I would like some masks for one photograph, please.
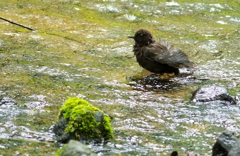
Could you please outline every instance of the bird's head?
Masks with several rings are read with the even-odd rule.
[[[128,38],[133,38],[137,44],[146,45],[147,45],[153,42],[153,36],[151,32],[145,29],[139,29],[135,34],[134,36],[128,36]]]

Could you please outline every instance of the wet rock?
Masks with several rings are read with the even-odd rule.
[[[213,147],[212,152],[212,156],[228,156],[228,153],[235,144],[236,140],[236,138],[228,131],[223,132],[219,137],[218,137],[216,142]]]
[[[177,151],[173,151],[171,154],[171,156],[178,156],[178,152]]]
[[[97,154],[93,153],[87,146],[79,142],[74,140],[70,140],[69,143],[64,145],[61,149],[57,151],[56,156],[97,156]]]
[[[240,140],[239,138],[231,149],[228,154],[228,156],[240,156]]]
[[[197,102],[201,102],[206,103],[211,102],[213,101],[218,102],[222,104],[236,104],[236,100],[230,95],[229,94],[225,88],[216,86],[202,86],[204,87],[199,87],[197,90],[192,93],[192,97],[191,97],[190,101]]]
[[[78,140],[82,142],[90,141],[94,141],[98,142],[102,141],[102,139],[106,140],[110,139],[113,135],[112,129],[110,123],[110,118],[108,117],[101,111],[97,108],[93,106],[86,101],[79,98],[69,98],[64,104],[61,109],[60,112],[57,123],[54,126],[53,131],[55,134],[57,141],[63,143],[67,143],[70,139]]]
[[[69,120],[64,119],[63,112],[61,112],[61,115],[60,113],[59,118],[57,122],[54,126],[53,128],[53,132],[54,132],[57,138],[57,141],[63,143],[67,143],[69,140],[74,139],[74,135],[70,134],[72,133],[67,133],[65,130],[67,127]]]

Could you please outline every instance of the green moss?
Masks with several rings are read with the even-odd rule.
[[[64,148],[65,147],[69,144],[65,144],[60,148],[58,149],[55,155],[56,156],[60,156],[65,155],[65,150],[63,150]]]
[[[86,101],[80,98],[74,97],[70,97],[63,105],[61,109],[60,114],[62,113],[65,119],[70,121],[69,122],[65,131],[74,135],[76,139],[80,139],[82,133],[83,134],[88,138],[98,137],[102,137],[109,138],[113,136],[112,128],[110,123],[111,121],[109,117],[104,116],[104,118],[103,125],[104,129],[102,133],[98,128],[98,124],[99,126],[100,122],[97,122],[94,117],[95,113],[95,111],[100,111],[103,115],[104,113],[97,108],[90,104]]]
[[[61,148],[59,148],[56,153],[55,156],[59,156],[60,154]],[[64,146],[64,145],[63,144],[63,146]]]
[[[105,130],[107,131],[105,132],[108,132],[107,136],[113,136],[113,132],[111,127],[111,123],[110,125],[111,121],[110,117],[104,116],[104,122],[103,120]]]
[[[66,112],[63,114],[65,119],[67,119],[68,120],[70,116],[71,112],[72,114],[71,110],[72,111],[74,107],[79,106],[81,106],[82,109],[86,108],[84,107],[89,107],[90,104],[86,101],[82,99],[78,98],[74,97],[76,98],[70,98],[65,102],[61,108],[60,112],[64,112],[62,111]],[[96,108],[95,106],[94,108]]]

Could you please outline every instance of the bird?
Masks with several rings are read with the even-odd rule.
[[[134,39],[135,43],[133,47],[133,51],[140,66],[153,73],[160,74],[169,73],[173,73],[176,75],[180,74],[179,73],[179,68],[184,68],[182,67],[190,68],[194,67],[195,63],[190,60],[187,55],[182,50],[174,48],[174,46],[169,44],[163,40],[161,43],[154,40],[152,33],[149,30],[145,29],[138,29],[140,30],[136,31],[135,35],[131,35],[127,37],[130,38]]]

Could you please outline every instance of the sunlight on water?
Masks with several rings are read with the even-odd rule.
[[[115,138],[106,144],[92,144],[88,145],[92,150],[100,155],[168,155],[176,149],[182,155],[190,151],[209,156],[213,145],[216,139],[225,129],[240,135],[240,112],[239,102],[235,105],[225,105],[218,101],[214,101],[203,103],[190,100],[191,93],[202,85],[223,87],[237,99],[240,95],[240,82],[239,33],[240,20],[239,7],[233,3],[198,2],[188,1],[184,2],[172,1],[163,2],[155,1],[110,0],[98,1],[65,1],[22,2],[22,4],[15,2],[0,2],[0,10],[6,13],[6,18],[30,26],[39,31],[34,33],[24,31],[20,28],[1,21],[0,52],[1,59],[0,68],[1,72],[0,125],[0,138],[10,140],[24,140],[23,145],[33,148],[31,152],[40,151],[50,151],[50,155],[54,155],[58,147],[51,143],[56,141],[51,128],[56,122],[60,107],[69,96],[75,96],[85,99],[108,114],[112,119]],[[127,38],[128,35],[132,35],[140,28],[145,28],[150,30],[158,41],[164,40],[183,50],[197,65],[193,70],[181,69],[181,76],[167,75],[157,76],[143,69],[138,64],[132,51],[134,41]],[[7,148],[10,143],[4,143],[0,148],[8,154]],[[26,150],[19,154],[28,155],[30,151]],[[40,141],[43,145],[31,144]],[[20,144],[12,147],[21,147]]]

